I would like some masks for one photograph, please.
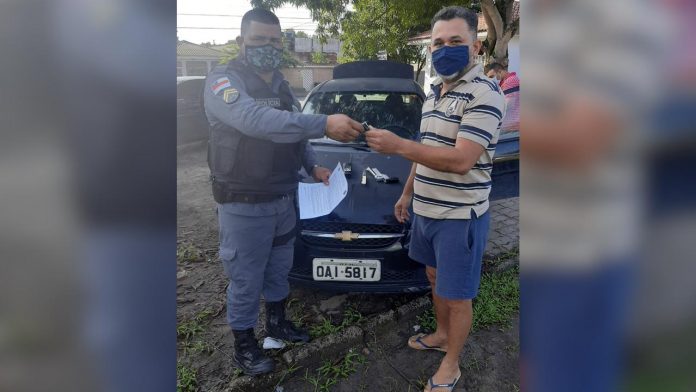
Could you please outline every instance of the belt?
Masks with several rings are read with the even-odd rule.
[[[269,202],[282,199],[289,199],[293,197],[293,194],[270,195],[252,194],[228,194],[226,198],[226,202],[231,202],[248,203],[252,204]]]

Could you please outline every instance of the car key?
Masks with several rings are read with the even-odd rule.
[[[398,177],[390,177],[382,173],[376,168],[370,168],[368,167],[367,169],[370,173],[378,182],[389,183],[395,183],[399,181]]]
[[[365,121],[360,124],[362,125],[364,132],[365,132],[369,131],[370,125]]]
[[[342,163],[342,168],[345,176],[347,177],[351,177],[352,173],[352,166],[350,162],[345,162],[347,163]]]

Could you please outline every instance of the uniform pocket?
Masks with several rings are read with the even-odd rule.
[[[223,262],[227,261],[228,262],[232,261],[236,258],[237,254],[237,249],[235,248],[224,248],[224,247],[220,249],[220,257],[223,261]]]

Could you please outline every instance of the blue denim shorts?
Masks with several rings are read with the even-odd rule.
[[[472,299],[476,297],[480,285],[481,265],[488,235],[490,217],[488,211],[481,216],[470,219],[433,219],[414,214],[412,226],[409,255],[411,259],[436,269],[436,283],[435,294],[448,299]]]

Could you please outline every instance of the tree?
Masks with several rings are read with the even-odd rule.
[[[519,17],[515,18],[514,12],[514,0],[481,0],[480,3],[487,26],[487,37],[484,43],[484,50],[489,56],[493,57],[493,60],[507,66],[508,60],[508,44],[511,39],[519,30]]]
[[[321,52],[312,52],[311,57],[312,63],[317,64],[327,64],[329,61],[325,53]]]
[[[519,29],[519,20],[513,20],[513,0],[435,0],[429,1],[415,0],[253,0],[251,5],[273,10],[287,3],[297,6],[305,6],[310,10],[312,17],[318,24],[316,31],[318,37],[323,40],[330,36],[339,36],[343,43],[341,61],[349,61],[359,59],[375,59],[379,50],[386,50],[388,59],[416,64],[417,76],[425,63],[425,53],[420,46],[408,45],[408,38],[430,29],[430,22],[433,15],[444,6],[459,5],[471,8],[478,12],[482,10],[488,26],[488,36],[484,45],[484,52],[492,56],[496,61],[507,63],[507,44]],[[354,12],[347,9],[348,4],[353,4]]]
[[[222,50],[223,54],[219,61],[220,64],[224,64],[228,63],[232,59],[236,58],[239,52],[239,47],[234,40],[230,40]]]
[[[296,31],[295,33],[295,37],[298,38],[309,38],[308,34],[303,31]]]

